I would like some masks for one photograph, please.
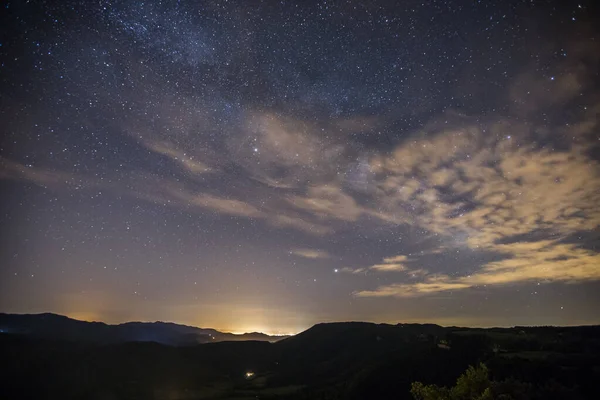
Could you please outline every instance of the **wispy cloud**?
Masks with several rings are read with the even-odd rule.
[[[398,256],[388,257],[384,258],[384,263],[403,263],[409,261],[408,257],[404,255],[396,255]]]
[[[60,190],[104,191],[140,199],[152,203],[184,210],[202,212],[210,211],[218,215],[225,215],[262,220],[272,226],[280,228],[290,228],[318,236],[333,232],[331,227],[323,225],[305,216],[304,218],[274,204],[258,206],[242,200],[221,194],[206,193],[192,188],[179,181],[148,173],[132,173],[123,177],[97,178],[65,171],[56,171],[30,165],[25,165],[0,157],[0,176],[4,179],[23,180],[32,182],[45,188]]]
[[[445,281],[443,278],[439,281],[431,280],[426,282],[422,282],[411,284],[396,284],[381,286],[374,290],[357,291],[354,296],[361,297],[411,297],[419,295],[423,295],[445,291],[465,289],[471,286],[465,284]]]
[[[254,217],[259,217],[263,216],[263,213],[255,207],[245,202],[221,197],[218,197],[206,194],[200,194],[186,199],[188,204],[196,205],[208,209],[221,213],[226,214],[251,218]]]
[[[600,254],[593,251],[579,248],[572,244],[558,244],[551,241],[540,241],[536,242],[514,243],[507,245],[498,245],[497,250],[504,251],[508,258],[502,260],[484,264],[478,272],[460,277],[451,277],[447,275],[425,275],[424,281],[413,283],[401,283],[381,286],[373,290],[358,291],[354,294],[359,297],[411,297],[439,292],[452,291],[484,286],[493,286],[529,282],[555,282],[574,283],[592,280],[600,280]]]
[[[177,149],[176,146],[165,141],[146,141],[142,143],[149,149],[157,153],[167,156],[177,163],[181,165],[184,169],[193,174],[204,174],[213,171],[213,169],[201,161],[196,159],[194,156],[189,154],[185,151]]]
[[[276,227],[285,228],[292,228],[310,234],[320,236],[332,233],[334,228],[309,220],[309,219],[296,216],[286,215],[275,210],[270,216],[269,219],[270,224]]]
[[[369,267],[369,270],[384,272],[398,272],[407,271],[408,269],[405,263],[409,261],[408,257],[404,255],[397,255],[399,256],[388,257],[383,259],[383,263],[374,265]]]
[[[540,74],[536,64],[524,69],[514,80],[509,89],[509,99],[515,113],[519,115],[525,115],[555,106],[563,106],[582,94],[588,87],[590,82],[597,73],[597,69],[600,62],[600,45],[595,41],[582,37],[576,42],[569,43],[569,56],[557,60],[553,53],[545,54],[545,60],[539,60],[543,62],[553,60],[552,67],[546,74]]]
[[[322,219],[338,219],[344,221],[356,221],[362,212],[361,208],[352,197],[345,193],[341,188],[330,185],[323,185],[319,186],[310,186],[306,196],[294,196],[289,199],[290,203],[296,207],[315,215]]]
[[[395,271],[406,271],[407,267],[402,264],[398,263],[387,263],[385,264],[377,264],[370,267],[368,268],[371,270],[386,272]]]
[[[353,268],[347,267],[341,269],[341,272],[351,273],[354,274],[365,273],[370,271],[379,272],[411,272],[409,268],[404,264],[410,261],[407,256],[403,255],[396,256],[384,258],[382,263],[373,265],[368,267]]]
[[[326,259],[331,258],[331,255],[327,252],[322,250],[314,249],[301,248],[299,249],[295,249],[290,251],[290,254],[301,257],[311,259]]]
[[[341,272],[351,274],[364,274],[369,270],[366,268],[355,268],[345,267],[338,270]]]
[[[227,143],[227,147],[231,157],[231,161],[246,171],[251,178],[274,188],[302,188],[310,181],[328,182],[336,174],[338,166],[344,163],[343,155],[346,149],[344,143],[338,143],[327,137],[319,127],[309,121],[266,112],[248,112],[240,134],[230,137]]]

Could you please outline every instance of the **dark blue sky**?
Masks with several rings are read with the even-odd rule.
[[[14,1],[0,10],[0,128],[0,183],[2,192],[0,274],[0,309],[9,312],[58,312],[89,321],[166,320],[235,331],[296,332],[321,321],[362,320],[386,322],[421,321],[460,325],[573,324],[599,323],[600,237],[599,91],[600,33],[594,22],[599,10],[592,2],[335,2],[31,1]]]

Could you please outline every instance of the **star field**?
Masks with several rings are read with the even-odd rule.
[[[477,326],[600,323],[600,126],[600,33],[594,21],[599,11],[594,2],[464,1],[353,2],[223,1],[120,1],[10,1],[0,11],[0,180],[2,199],[0,218],[0,312],[52,312],[92,321],[164,320],[233,331],[297,332],[322,321],[430,322]]]

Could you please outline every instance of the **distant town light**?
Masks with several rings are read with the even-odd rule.
[[[246,379],[249,379],[253,377],[254,376],[254,372],[250,371],[247,371],[245,375]]]

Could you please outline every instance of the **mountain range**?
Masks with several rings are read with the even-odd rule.
[[[212,342],[233,341],[262,341],[273,342],[289,337],[287,336],[272,336],[258,332],[239,334],[228,333],[209,328],[202,328],[166,322],[130,322],[114,325],[98,322],[81,321],[53,313],[33,314],[10,314],[0,313],[0,332],[18,334],[34,338],[47,339],[52,339],[99,344],[112,344],[128,342],[154,342],[174,346],[185,346]]]
[[[116,325],[80,321],[53,314],[22,315],[0,314],[0,356],[4,368],[0,378],[0,399],[224,399],[351,400],[389,398],[410,400],[411,383],[420,382],[450,387],[469,366],[484,362],[495,381],[513,391],[511,399],[563,399],[582,400],[600,397],[600,389],[596,383],[600,377],[600,326],[560,327],[465,328],[423,324],[379,324],[363,322],[321,323],[290,337],[276,337],[258,333],[240,335],[164,322],[147,323],[133,322]]]

